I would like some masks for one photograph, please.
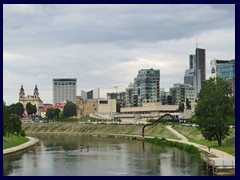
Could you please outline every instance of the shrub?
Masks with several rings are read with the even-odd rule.
[[[25,132],[26,131],[22,130],[21,129],[20,134],[22,137],[25,137]]]

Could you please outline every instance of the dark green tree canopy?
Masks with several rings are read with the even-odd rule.
[[[63,114],[64,118],[74,116],[76,116],[76,111],[77,113],[76,108],[76,104],[75,104],[72,102],[67,102],[67,103],[64,107]]]
[[[10,114],[15,114],[19,116],[19,117],[23,117],[24,109],[24,107],[22,103],[19,102],[15,104],[12,104],[8,107],[9,109]]]
[[[197,105],[195,111],[196,118],[196,122],[199,126],[200,131],[205,138],[211,141],[216,139],[220,147],[223,139],[228,135],[230,122],[231,118],[235,117],[235,104],[232,98],[232,89],[229,83],[223,79],[218,77],[216,78],[211,78],[205,81],[200,93],[198,97]]]
[[[29,115],[37,114],[35,113],[37,112],[36,105],[32,105],[29,101],[26,105],[26,110]]]

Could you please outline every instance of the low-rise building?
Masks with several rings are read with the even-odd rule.
[[[169,113],[177,118],[179,114],[178,109],[179,108],[178,105],[161,105],[161,103],[143,103],[141,107],[131,107],[121,108],[121,114],[117,114],[113,116],[116,118],[118,118],[123,120],[132,119],[130,120],[139,119],[143,120],[150,119],[156,119],[167,113]]]

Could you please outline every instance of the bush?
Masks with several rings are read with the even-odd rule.
[[[22,137],[25,137],[25,132],[26,131],[22,130],[21,129],[20,134]]]

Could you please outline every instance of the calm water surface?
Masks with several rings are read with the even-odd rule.
[[[123,139],[105,138],[85,136],[59,136],[55,135],[48,136],[39,135],[35,137],[40,139],[40,144],[30,150],[11,158],[4,158],[4,175],[13,176],[149,176],[197,176],[206,175],[206,173],[201,170],[201,163],[185,151],[169,147],[163,147],[140,141]],[[84,149],[81,150],[81,144]],[[89,151],[87,150],[87,146],[89,146]]]

